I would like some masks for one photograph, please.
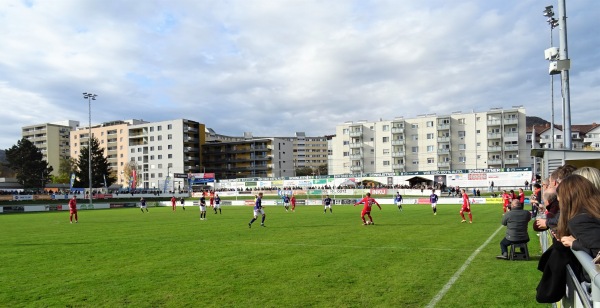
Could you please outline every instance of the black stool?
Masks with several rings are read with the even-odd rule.
[[[514,243],[510,245],[509,254],[509,260],[529,260],[529,255],[527,243]],[[516,250],[518,249],[519,251]]]

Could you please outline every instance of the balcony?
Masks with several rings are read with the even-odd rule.
[[[438,124],[437,126],[437,130],[449,130],[450,128],[450,124]]]
[[[438,148],[437,153],[440,154],[448,154],[450,151],[450,149],[448,148]]]
[[[350,157],[351,160],[362,160],[363,158],[363,154],[351,154]]]
[[[504,121],[504,125],[509,125],[518,124],[518,118],[505,118]]]
[[[450,142],[450,137],[448,136],[444,136],[446,137],[439,137],[437,138],[437,142]]]
[[[350,131],[349,134],[350,137],[358,137],[362,136],[363,133],[362,130],[358,130],[360,131]]]
[[[350,148],[360,148],[362,147],[362,143],[351,143],[349,144]]]
[[[185,127],[184,130],[184,132],[198,132],[198,129],[191,127]]]
[[[488,165],[502,165],[502,160],[500,159],[489,159],[488,161]]]
[[[505,145],[504,148],[505,151],[518,151],[519,149],[518,145]]]
[[[392,164],[392,168],[394,171],[398,171],[403,172],[405,169],[405,165],[403,164]]]
[[[350,169],[353,172],[362,172],[363,169],[362,166],[351,166]]]
[[[450,167],[450,162],[438,162],[437,165],[437,167],[441,167],[446,168]]]
[[[393,145],[391,146],[397,146],[404,145],[405,143],[405,141],[403,140],[392,140],[391,144]]]
[[[489,146],[488,149],[489,152],[500,152],[502,151],[502,147],[500,146]]]
[[[504,162],[505,164],[516,165],[514,164],[519,164],[519,162],[518,158],[508,158],[510,159],[505,159]]]
[[[505,141],[518,141],[518,133],[514,132],[510,132],[512,133],[505,133],[504,138]]]
[[[501,125],[502,121],[499,119],[491,119],[487,120],[487,125],[490,126],[497,126]]]
[[[488,139],[501,139],[502,135],[501,133],[488,133]]]
[[[394,134],[400,134],[404,133],[404,128],[393,127],[391,130],[391,133]]]
[[[392,152],[391,156],[394,158],[400,158],[405,157],[405,152]]]
[[[194,147],[185,147],[184,150],[186,152],[198,152],[199,150],[198,148]]]

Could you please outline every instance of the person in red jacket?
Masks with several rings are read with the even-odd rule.
[[[472,223],[472,215],[470,207],[470,203],[469,198],[464,188],[462,189],[461,189],[463,201],[463,204],[461,209],[460,212],[459,212],[462,219],[462,223],[466,222],[464,214],[464,212],[467,212],[469,217],[469,223]]]
[[[510,196],[505,189],[502,194],[503,204],[503,213],[506,213],[508,207],[511,201],[511,197]]]
[[[519,194],[518,199],[521,205],[521,207],[524,207],[525,200],[525,196],[523,188],[519,188]]]
[[[73,223],[73,216],[75,216],[75,223],[78,223],[77,206],[76,196],[74,194],[71,200],[69,200],[68,206],[69,204],[70,216],[70,223]]]
[[[363,209],[361,213],[361,218],[363,222],[363,225],[372,224],[374,224],[373,220],[370,213],[373,204],[376,204],[379,208],[381,211],[381,207],[379,204],[375,199],[371,198],[371,194],[367,193],[365,197],[359,201],[354,204],[354,206],[363,203],[364,205]],[[365,219],[365,215],[369,216],[370,222],[369,224]]]

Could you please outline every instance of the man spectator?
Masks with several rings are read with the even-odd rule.
[[[528,229],[528,224],[531,218],[531,215],[529,211],[524,210],[519,200],[512,200],[510,211],[503,215],[502,221],[502,225],[507,226],[506,235],[504,239],[500,242],[501,254],[495,258],[499,259],[508,259],[508,246],[512,244],[525,243],[529,242]]]

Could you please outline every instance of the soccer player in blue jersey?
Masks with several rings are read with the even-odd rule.
[[[215,204],[213,210],[214,208],[214,213],[217,214],[217,209],[219,212],[219,214],[223,214],[221,212],[221,204],[220,206],[221,200],[218,194],[215,194],[214,200]]]
[[[284,207],[286,211],[287,212],[288,212],[290,205],[290,199],[288,195],[285,195],[282,197],[283,201]]]
[[[206,220],[206,199],[204,195],[202,195],[200,199],[200,205],[199,203],[200,213],[200,220]]]
[[[402,194],[401,196],[399,192],[397,192],[397,195],[396,195],[394,200],[399,210],[401,211],[403,210],[402,203],[403,203],[403,199]]]
[[[329,208],[331,214],[332,212],[332,199],[328,196],[330,195],[326,195],[326,197],[323,201],[324,205],[324,212],[325,214],[328,208]]]
[[[256,221],[258,216],[262,214],[262,218],[261,225],[263,227],[265,227],[264,223],[265,219],[265,213],[262,206],[262,200],[263,194],[261,191],[257,196],[255,201],[254,212],[254,216],[252,220],[251,220],[248,225],[250,229],[251,227],[253,222]]]
[[[439,195],[435,194],[435,188],[434,190],[433,188],[432,193],[430,196],[430,200],[434,216],[435,215],[437,215],[437,208],[438,196]]]

